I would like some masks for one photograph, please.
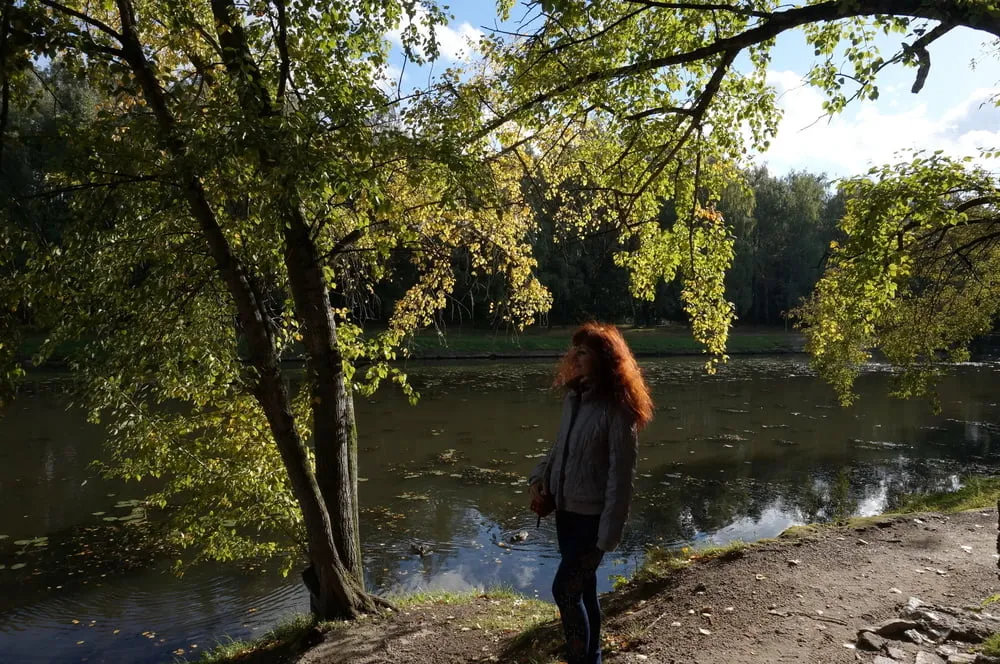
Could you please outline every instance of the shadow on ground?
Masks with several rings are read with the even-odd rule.
[[[503,649],[499,657],[500,662],[536,662],[541,663],[555,661],[564,654],[562,650],[564,641],[561,623],[555,620],[542,623],[514,637]],[[605,595],[602,599],[602,610],[605,625],[624,617],[627,611],[631,611],[643,601],[669,590],[676,585],[672,574],[668,577],[645,582],[634,582],[622,589]],[[636,644],[641,635],[612,633],[605,630],[605,650],[608,655],[622,645],[627,648]]]

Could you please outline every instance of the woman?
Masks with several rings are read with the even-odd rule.
[[[556,528],[561,560],[552,589],[563,623],[569,664],[597,664],[601,663],[600,630],[601,615],[597,593],[596,571],[605,553],[615,550],[620,543],[630,508],[637,455],[637,433],[652,419],[653,406],[649,392],[634,358],[620,332],[614,326],[588,322],[573,334],[572,347],[560,363],[555,383],[566,391],[558,436],[546,459],[534,469],[530,478],[532,509],[542,516],[552,509],[556,509]]]

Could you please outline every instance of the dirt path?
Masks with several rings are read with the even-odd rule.
[[[819,528],[801,537],[789,537],[746,549],[729,559],[699,562],[665,579],[604,596],[606,634],[617,649],[608,653],[608,663],[756,664],[790,662],[831,664],[874,660],[874,656],[844,646],[854,642],[858,629],[898,615],[898,609],[911,595],[927,602],[956,606],[976,605],[999,589],[995,552],[997,520],[996,509],[948,515],[901,516],[863,527]],[[536,640],[514,639],[509,619],[528,619],[514,601],[482,598],[466,606],[430,605],[409,610],[400,616],[363,623],[331,632],[299,661],[305,664],[359,664],[496,661],[510,663],[558,661],[552,645],[559,637],[554,620],[532,632]]]

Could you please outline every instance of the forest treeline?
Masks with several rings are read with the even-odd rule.
[[[811,291],[821,275],[827,250],[837,235],[837,223],[844,211],[844,198],[825,174],[799,171],[777,176],[762,166],[745,173],[746,182],[729,185],[716,205],[726,220],[735,241],[735,258],[727,278],[727,297],[734,305],[738,324],[791,325],[789,314]],[[614,256],[624,248],[613,226],[576,237],[560,236],[546,213],[545,203],[538,203],[538,230],[531,240],[538,263],[538,277],[554,298],[550,311],[540,317],[541,325],[570,325],[591,319],[644,326],[686,321],[678,282],[660,284],[653,302],[635,297],[630,290],[628,269],[617,264]],[[489,306],[500,286],[473,276],[458,254],[457,286],[447,309],[440,314],[442,325],[494,325]],[[401,293],[386,287],[371,296],[343,301],[363,318],[383,322],[390,314],[392,305]],[[670,206],[666,203],[658,223],[671,224]],[[532,183],[525,182],[526,189],[533,189]]]

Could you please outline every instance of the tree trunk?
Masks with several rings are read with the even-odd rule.
[[[332,521],[334,542],[345,567],[359,583],[363,583],[363,566],[360,545],[357,487],[357,438],[352,393],[345,381],[343,361],[319,254],[300,209],[290,202],[285,227],[285,257],[297,318],[304,327],[301,331],[308,358],[307,369],[312,389],[313,429],[317,480]]]
[[[312,611],[324,620],[350,619],[377,609],[373,600],[365,591],[362,580],[343,564],[333,537],[334,529],[319,486],[310,466],[305,445],[295,428],[292,415],[288,407],[289,401],[286,388],[280,374],[275,373],[262,379],[258,398],[267,413],[272,432],[301,508],[308,540],[309,555],[316,582],[310,589]]]

